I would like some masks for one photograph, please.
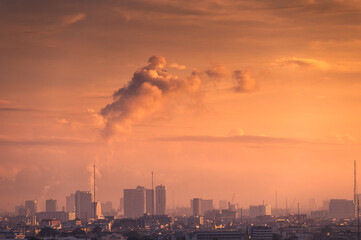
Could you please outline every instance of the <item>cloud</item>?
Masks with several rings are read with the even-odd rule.
[[[243,71],[239,70],[235,70],[233,74],[233,78],[236,80],[237,84],[234,88],[234,91],[239,92],[251,92],[256,90],[257,88],[257,83],[255,79],[252,75],[250,71],[251,70],[245,70]]]
[[[208,77],[215,79],[222,79],[230,77],[232,73],[231,72],[224,64],[217,64],[213,65],[207,70],[204,72],[206,73]]]
[[[86,15],[83,13],[77,13],[79,14],[64,16],[61,21],[61,24],[65,26],[73,24],[82,20],[85,19]]]
[[[32,111],[36,111],[38,110],[28,108],[24,108],[8,107],[2,107],[1,106],[0,111],[4,111],[17,112],[21,112]]]
[[[239,128],[234,128],[233,130],[232,128],[228,134],[228,136],[243,136],[244,134],[244,133],[243,129]]]
[[[64,125],[69,124],[70,124],[70,120],[69,120],[65,118],[58,118],[57,117],[56,122],[60,124],[66,124]]]
[[[169,141],[204,142],[214,142],[222,143],[233,142],[246,143],[269,144],[276,144],[281,143],[292,144],[313,143],[306,141],[297,139],[289,138],[283,138],[263,136],[242,135],[220,136],[198,135],[194,135],[192,136],[184,136],[166,137],[156,138],[153,140],[164,141]]]
[[[6,138],[2,137],[4,138],[0,138],[0,146],[5,145],[56,145],[63,145],[84,144],[90,144],[94,142],[87,140],[89,139],[72,138],[68,138],[50,137],[44,138],[24,139]]]
[[[116,91],[113,95],[113,102],[109,104],[101,110],[101,115],[104,119],[105,127],[103,132],[106,137],[109,137],[118,132],[124,133],[129,131],[134,123],[138,122],[155,112],[161,109],[167,99],[174,97],[178,93],[187,94],[188,96],[191,94],[199,91],[201,86],[201,80],[197,72],[193,72],[188,78],[180,78],[167,72],[164,68],[167,64],[166,59],[161,56],[151,56],[148,61],[148,65],[137,70],[130,81],[124,86]]]
[[[331,66],[327,63],[323,61],[314,59],[300,58],[293,57],[291,58],[282,58],[275,60],[276,64],[277,64],[280,66],[293,67],[310,68],[314,68],[322,70],[328,70],[330,67]]]
[[[179,63],[173,63],[169,65],[169,67],[179,69],[177,70],[182,70],[186,69],[186,66],[178,64]]]
[[[12,103],[8,100],[2,99],[0,99],[0,104],[2,104],[7,105]]]

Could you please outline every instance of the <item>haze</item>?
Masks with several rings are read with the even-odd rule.
[[[106,1],[12,1],[2,0],[0,7],[0,210],[11,211],[25,200],[38,199],[42,208],[45,199],[56,198],[62,207],[65,203],[65,196],[77,190],[92,190],[92,165],[97,165],[97,198],[101,201],[113,200],[113,206],[117,207],[124,188],[134,188],[138,185],[150,187],[152,170],[155,183],[167,186],[168,207],[189,206],[189,199],[196,197],[230,200],[235,192],[234,201],[245,207],[251,204],[275,204],[274,194],[278,192],[278,207],[284,207],[286,199],[306,204],[313,197],[320,205],[323,199],[336,198],[353,199],[353,161],[360,159],[361,119],[361,3],[356,0],[216,0],[210,1],[166,0],[144,1],[136,0]]]

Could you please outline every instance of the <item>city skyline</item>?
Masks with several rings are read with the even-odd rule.
[[[96,165],[96,201],[103,203],[110,201],[114,209],[118,207],[124,189],[134,189],[138,186],[155,190],[158,185],[166,186],[166,210],[179,206],[188,206],[192,198],[212,200],[215,206],[221,200],[238,204],[242,207],[265,204],[283,208],[300,203],[301,207],[309,205],[311,198],[319,206],[327,199],[354,199],[353,178],[353,161],[360,161],[361,58],[360,3],[354,0],[300,0],[292,1],[242,0],[186,1],[156,0],[148,2],[127,0],[119,1],[90,1],[85,5],[77,1],[5,0],[0,2],[0,193],[0,212],[9,212],[29,200],[37,200],[39,211],[45,210],[46,200],[54,199],[48,208],[60,210],[76,196],[69,195],[79,190],[93,192],[93,166]]]

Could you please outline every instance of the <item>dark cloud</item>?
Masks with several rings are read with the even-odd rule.
[[[38,110],[29,108],[24,108],[8,107],[1,107],[0,110],[1,111],[17,112],[35,111],[39,111]]]

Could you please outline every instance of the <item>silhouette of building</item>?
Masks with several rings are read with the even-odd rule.
[[[266,226],[253,226],[250,231],[251,239],[254,240],[272,240],[273,238],[273,236],[271,228]]]
[[[47,200],[46,201],[46,212],[56,212],[57,210],[57,200],[53,199],[49,199]]]
[[[220,200],[219,203],[219,208],[220,210],[227,209],[228,209],[228,205],[227,200]]]
[[[200,198],[195,198],[192,200],[192,204],[191,204],[193,216],[200,216],[202,213],[202,199]]]
[[[125,217],[134,218],[143,216],[146,212],[146,189],[143,187],[139,186],[138,185],[136,189],[124,189],[124,215]]]
[[[75,208],[76,218],[80,219],[82,220],[91,218],[92,215],[91,214],[92,203],[91,199],[92,197],[91,192],[87,191],[76,191],[75,196]]]
[[[354,204],[352,200],[340,199],[331,199],[329,205],[329,217],[332,218],[350,218],[354,217],[355,212]]]
[[[75,194],[73,193],[68,196],[66,196],[66,211],[69,212],[75,212]]]
[[[101,203],[101,211],[104,216],[114,216],[115,214],[115,212],[113,208],[112,203],[111,201],[108,201],[104,203]]]
[[[146,212],[147,214],[154,215],[154,190],[152,189],[146,189]]]
[[[26,201],[25,202],[25,209],[26,215],[34,216],[37,211],[37,200],[28,200]]]
[[[262,216],[271,215],[271,206],[269,205],[254,205],[249,207],[249,216],[252,218],[259,217],[257,216]]]
[[[165,215],[166,213],[166,187],[163,185],[159,185],[157,186],[156,187],[156,215]]]
[[[211,199],[202,199],[201,202],[201,214],[204,215],[205,213],[205,212],[213,210],[213,200]]]

